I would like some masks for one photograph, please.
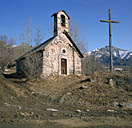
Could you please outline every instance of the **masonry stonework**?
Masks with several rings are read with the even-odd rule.
[[[41,77],[46,77],[52,75],[64,75],[77,74],[81,74],[81,59],[83,56],[82,54],[72,39],[69,34],[69,17],[64,10],[62,10],[58,12],[53,14],[52,16],[54,16],[54,36],[48,40],[36,47],[27,53],[28,55],[33,54],[36,52],[42,51],[43,57],[42,61]],[[22,66],[19,66],[23,63],[22,60],[23,60],[21,56],[20,58],[22,59],[18,59],[17,62],[20,65],[17,65],[17,69],[18,69]],[[23,69],[25,68],[20,68]],[[25,56],[24,57],[25,59]]]
[[[81,59],[76,51],[74,51],[74,56],[73,53],[74,48],[72,44],[67,38],[64,34],[61,34],[55,38],[50,44],[46,46],[44,51],[43,52],[43,72],[42,74],[45,78],[45,76],[54,75],[61,75],[61,59],[63,58],[67,60],[67,75],[72,74],[74,74],[74,70],[75,70],[75,74],[81,74]],[[65,50],[65,53],[63,53],[63,50]],[[74,64],[73,62],[74,59]],[[74,68],[76,69],[73,69]]]

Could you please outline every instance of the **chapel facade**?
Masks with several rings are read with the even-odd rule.
[[[16,62],[16,69],[18,73],[23,72],[24,68],[24,62],[26,59],[26,57],[34,54],[37,53],[41,54],[42,59],[42,62],[40,66],[41,70],[40,75],[42,77],[46,77],[52,75],[66,75],[75,74],[73,75],[81,74],[81,60],[83,57],[83,55],[75,43],[72,39],[69,33],[69,22],[70,18],[64,10],[62,10],[58,12],[53,14],[52,17],[54,17],[54,33],[53,37],[49,39],[43,43],[37,46],[17,59]]]

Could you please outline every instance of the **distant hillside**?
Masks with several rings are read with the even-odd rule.
[[[125,50],[123,49],[117,48],[113,46],[112,48],[112,52],[113,58],[114,62],[113,60],[114,65],[118,66],[131,65],[132,65],[132,51]],[[97,58],[101,58],[100,59],[102,63],[107,65],[108,63],[109,65],[109,48],[110,47],[106,46],[103,48],[98,48],[88,53],[89,55],[93,55]]]

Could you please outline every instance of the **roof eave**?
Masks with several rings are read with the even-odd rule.
[[[48,42],[52,40],[57,36],[54,36],[44,42],[35,47],[27,52],[23,55],[16,59],[15,61],[22,59],[27,55],[31,54],[35,52],[39,52],[38,51],[42,50],[42,47],[44,50],[44,48],[48,43]]]

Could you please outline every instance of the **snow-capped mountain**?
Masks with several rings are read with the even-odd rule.
[[[118,64],[119,66],[121,62],[123,66],[128,60],[129,62],[130,57],[132,57],[132,51],[125,50],[118,48],[117,48],[113,46],[112,49],[112,53],[114,61],[114,64],[117,65]],[[106,46],[103,48],[98,48],[88,53],[89,55],[93,55],[97,58],[101,58],[99,59],[104,63],[109,63],[109,48],[110,47]]]

